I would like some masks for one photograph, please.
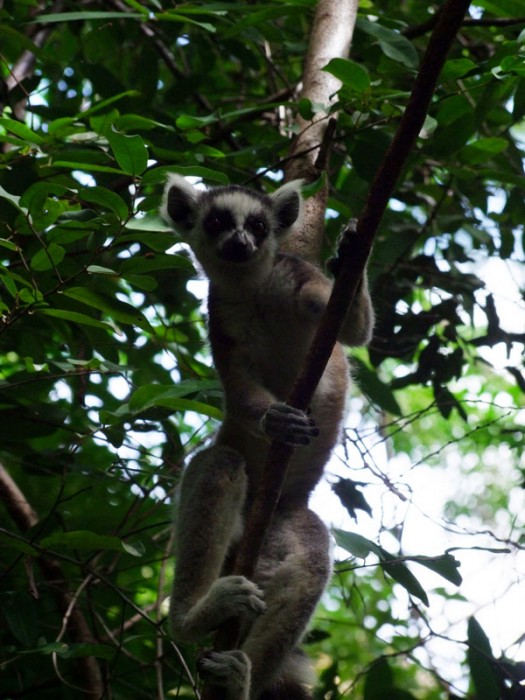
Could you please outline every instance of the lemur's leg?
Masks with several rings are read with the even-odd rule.
[[[266,613],[256,620],[241,647],[251,661],[252,669],[251,699],[256,700],[265,689],[269,691],[268,697],[272,697],[272,685],[279,698],[279,689],[288,688],[289,697],[309,697],[305,689],[312,679],[304,658],[297,654],[296,649],[326,585],[331,568],[328,531],[318,517],[306,507],[299,507],[281,515],[277,513],[269,533],[256,571],[255,580],[263,590],[267,607]]]
[[[246,477],[243,458],[234,450],[221,446],[214,446],[197,454],[192,460],[183,477],[177,516],[176,573],[171,596],[169,617],[172,635],[176,640],[185,641],[197,640],[216,628],[228,618],[236,617],[243,623],[263,612],[265,605],[261,592],[255,584],[240,576],[220,576],[224,561],[232,541],[240,534],[242,508],[244,503],[246,487]]]

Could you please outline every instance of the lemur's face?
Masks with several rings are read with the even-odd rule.
[[[270,196],[235,185],[219,187],[206,191],[196,189],[180,175],[172,174],[168,179],[161,210],[162,216],[171,223],[188,243],[210,279],[225,271],[240,270],[249,274],[267,270],[269,264],[275,257],[279,244],[301,217],[302,202],[299,182],[292,182],[282,186]]]
[[[271,203],[263,197],[254,196],[249,192],[231,187],[214,190],[209,197],[203,197],[203,210],[199,217],[199,226],[206,240],[202,242],[213,251],[218,258],[229,263],[246,263],[266,246],[275,226]]]

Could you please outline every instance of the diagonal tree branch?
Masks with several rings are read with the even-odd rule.
[[[374,237],[400,174],[422,128],[438,78],[451,45],[470,4],[470,0],[446,0],[431,36],[415,81],[409,101],[393,140],[373,180],[364,209],[359,219],[351,255],[346,257],[336,281],[323,319],[306,360],[305,365],[287,402],[293,406],[306,410],[328,361],[343,321],[353,300],[371,250]],[[236,562],[236,572],[252,577],[267,530],[276,507],[286,470],[293,448],[282,443],[273,442],[266,467],[239,549]]]

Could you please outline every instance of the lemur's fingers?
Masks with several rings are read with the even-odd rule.
[[[232,650],[219,652],[213,651],[208,651],[202,654],[197,662],[197,669],[200,676],[209,680],[213,683],[227,688],[228,692],[227,697],[247,698],[250,681],[251,663],[245,653],[239,650]]]
[[[266,435],[273,439],[279,440],[288,444],[299,446],[304,445],[308,445],[311,439],[319,435],[319,431],[315,423],[314,419],[310,418],[305,412],[283,403],[278,402],[269,407],[262,419],[262,428]]]
[[[266,611],[266,604],[262,590],[254,583],[243,576],[231,575],[218,578],[212,585],[209,595],[213,600],[213,607],[221,610],[224,614],[225,618],[231,617],[235,617],[241,620],[248,620],[260,615]]]

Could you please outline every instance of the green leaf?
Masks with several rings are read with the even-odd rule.
[[[148,152],[142,138],[138,135],[125,135],[113,129],[106,134],[116,160],[124,172],[133,176],[138,176],[146,169],[148,160]]]
[[[381,557],[384,571],[407,590],[409,594],[418,598],[427,606],[430,605],[427,594],[417,579],[403,562],[383,549]]]
[[[458,59],[453,59],[446,61],[440,76],[441,81],[445,82],[449,80],[454,80],[465,75],[470,72],[477,69],[476,63],[466,58],[460,58]]]
[[[39,553],[37,549],[30,544],[25,540],[15,536],[11,537],[8,533],[0,532],[0,548],[8,549],[12,549],[16,551],[21,552],[30,556],[38,556]]]
[[[6,200],[15,206],[16,209],[24,214],[27,214],[27,208],[20,205],[20,201],[21,197],[13,195],[8,192],[0,185],[0,197]]]
[[[144,15],[137,13],[114,11],[81,11],[79,12],[68,12],[44,14],[39,14],[36,21],[43,24],[68,22],[79,21],[86,21],[101,20],[108,21],[114,19],[127,19],[144,20]],[[30,24],[33,23],[29,21],[26,23]]]
[[[187,23],[194,25],[211,33],[215,33],[216,29],[213,25],[207,22],[200,22],[178,12],[169,11],[167,12],[158,13],[156,16],[157,21],[168,21],[182,23]]]
[[[64,290],[65,295],[90,307],[95,308],[101,311],[118,323],[122,323],[135,325],[147,331],[152,331],[150,324],[140,311],[131,305],[114,298],[105,296],[99,293],[85,287],[74,287]]]
[[[216,407],[196,400],[181,398],[185,396],[203,391],[218,390],[221,386],[219,380],[187,380],[173,386],[167,385],[150,385],[139,388],[130,398],[129,409],[134,412],[138,413],[154,407],[160,407],[182,412],[191,411],[219,420],[223,420],[223,412]]]
[[[364,92],[370,89],[370,78],[365,68],[349,59],[335,58],[330,60],[328,64],[322,70],[328,72],[341,81],[346,87],[350,87],[358,92]]]
[[[366,558],[371,552],[378,556],[382,564],[384,571],[407,590],[412,595],[420,599],[425,605],[429,605],[428,596],[417,579],[399,557],[394,556],[380,546],[358,534],[344,531],[338,529],[334,529],[334,534],[337,544],[353,555],[360,558]]]
[[[106,188],[96,186],[81,189],[78,194],[80,199],[91,203],[97,204],[110,211],[116,214],[121,221],[126,221],[129,217],[129,211],[127,206],[123,199],[117,194]]]
[[[87,274],[98,274],[108,276],[119,276],[119,273],[112,269],[97,265],[89,265],[86,269]]]
[[[221,185],[226,185],[230,184],[230,180],[226,174],[219,171],[198,165],[186,166],[178,165],[157,167],[147,171],[142,178],[143,185],[150,184],[156,185],[159,184],[164,184],[169,173],[176,173],[187,176],[199,177],[206,181],[217,183]]]
[[[486,137],[478,140],[471,144],[469,144],[461,149],[459,156],[463,161],[472,164],[479,164],[484,163],[492,156],[498,155],[503,152],[509,147],[509,143],[506,139],[498,137]]]
[[[373,371],[362,361],[356,357],[352,357],[352,364],[356,369],[355,377],[359,387],[368,398],[377,406],[381,409],[393,415],[402,416],[402,410],[396,399],[394,394],[388,385],[381,381],[377,371]]]
[[[38,614],[35,601],[26,593],[21,591],[3,591],[0,601],[0,609],[13,635],[20,643],[26,647],[33,646],[37,641],[39,635]]]
[[[178,116],[175,123],[178,128],[184,131],[192,129],[199,129],[213,123],[218,119],[215,116],[199,117],[193,115],[183,114]]]
[[[385,700],[393,697],[392,693],[395,691],[393,674],[388,662],[385,658],[380,658],[373,663],[367,673],[364,688],[363,700]]]
[[[75,323],[104,329],[114,331],[113,327],[109,324],[103,322],[79,312],[53,308],[39,308],[36,313],[43,315],[60,319],[65,321],[69,321]]]
[[[165,396],[158,398],[155,403],[156,406],[166,408],[174,412],[184,413],[188,411],[192,411],[198,414],[212,418],[219,421],[223,420],[224,415],[222,410],[214,406],[197,401],[185,399],[178,399]]]
[[[100,535],[91,531],[83,530],[75,530],[77,531],[59,532],[44,538],[39,544],[45,549],[64,548],[82,549],[109,550],[124,551],[134,556],[138,557],[143,555],[134,547],[125,543],[117,537],[106,535]]]
[[[458,570],[460,563],[456,558],[449,553],[433,557],[429,557],[421,555],[412,557],[407,557],[408,560],[416,562],[437,573],[447,580],[456,585],[460,585],[463,579]]]
[[[362,19],[358,19],[356,25],[358,29],[377,39],[379,45],[384,54],[389,58],[399,63],[412,70],[416,70],[419,63],[418,53],[410,41],[398,32],[388,29],[377,22],[373,22]]]
[[[370,554],[373,553],[380,557],[381,557],[381,548],[372,541],[358,534],[334,528],[333,530],[333,534],[337,544],[351,554],[356,557],[364,559]]]
[[[468,645],[467,658],[473,683],[476,690],[476,696],[478,700],[499,700],[500,696],[500,691],[496,671],[495,662],[489,640],[482,628],[474,617],[470,617],[468,623]]]
[[[194,273],[194,266],[189,258],[178,254],[164,254],[160,253],[150,257],[135,257],[129,258],[123,261],[120,267],[120,274],[126,277],[129,273],[142,274],[162,270],[182,270],[190,273]]]
[[[22,122],[11,119],[7,117],[0,117],[0,127],[3,127],[7,131],[14,134],[24,141],[38,145],[42,145],[46,142],[45,138],[35,132]],[[0,141],[2,140],[1,133],[0,135]]]
[[[39,251],[32,257],[30,265],[34,271],[45,271],[57,266],[64,259],[65,253],[65,249],[61,246],[51,241],[47,246],[48,247]]]
[[[17,251],[18,249],[15,243],[9,240],[2,238],[0,238],[0,246],[5,248],[11,251]]]
[[[54,168],[63,168],[81,171],[86,173],[97,172],[122,175],[124,171],[113,167],[100,165],[93,163],[71,161],[57,160],[55,161],[51,161],[49,165]]]
[[[41,645],[34,649],[20,652],[24,654],[47,654],[45,655],[55,654],[62,658],[66,659],[86,657],[95,657],[109,660],[115,657],[115,649],[109,645],[89,643],[80,643],[76,644],[72,643],[55,642],[51,642],[46,644]]]

